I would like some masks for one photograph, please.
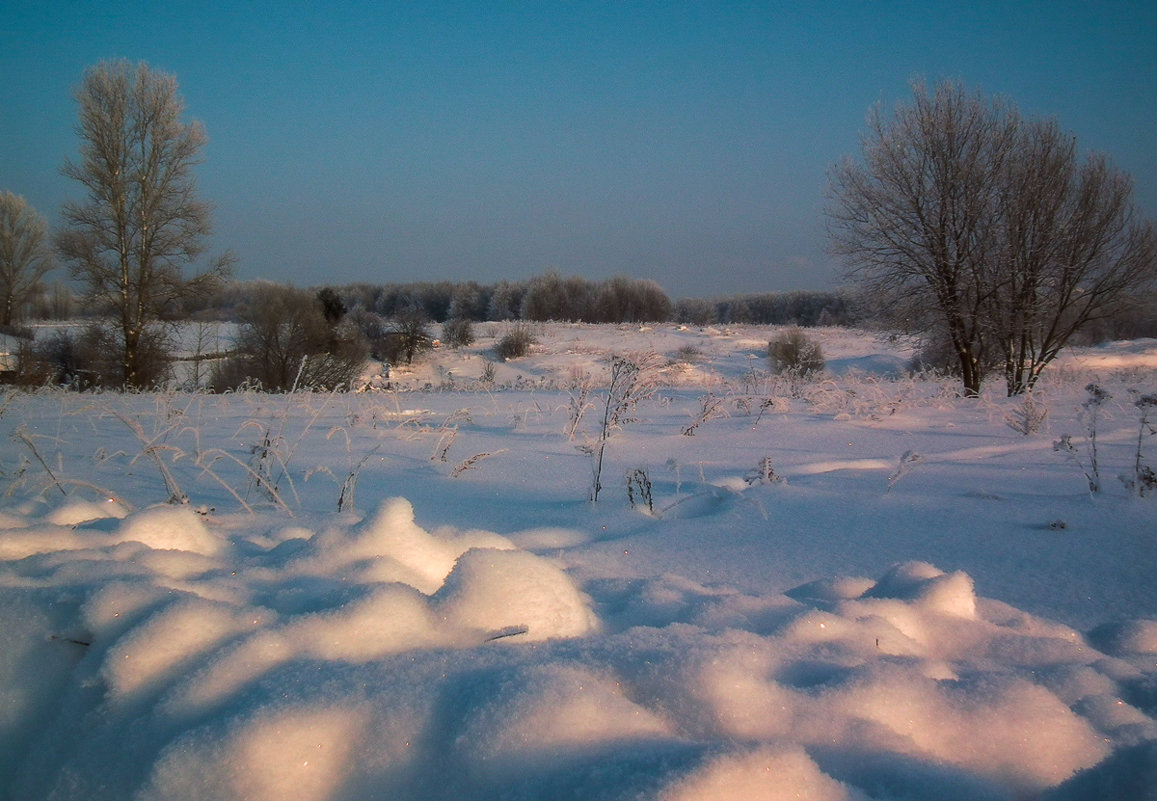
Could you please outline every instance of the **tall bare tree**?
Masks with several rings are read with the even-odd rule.
[[[41,289],[43,276],[54,266],[48,238],[48,223],[23,198],[8,191],[2,191],[0,195],[0,325],[9,326],[21,317],[23,303]]]
[[[941,82],[930,94],[923,84],[914,84],[912,104],[899,106],[888,119],[877,106],[870,115],[861,164],[849,158],[832,170],[829,222],[833,251],[844,259],[850,273],[887,306],[909,314],[931,311],[931,322],[945,331],[959,360],[965,394],[979,394],[987,356],[1003,360],[1009,395],[1030,390],[1042,371],[1081,326],[1117,312],[1152,281],[1156,270],[1153,225],[1138,218],[1131,201],[1131,181],[1100,155],[1078,162],[1074,141],[1050,120],[1025,120],[1013,106],[966,91],[960,82]]]
[[[174,76],[150,68],[147,64],[122,61],[103,62],[88,70],[75,96],[79,106],[80,162],[66,161],[63,174],[80,182],[88,193],[85,202],[65,204],[62,214],[67,227],[57,236],[58,250],[70,266],[72,275],[86,286],[89,300],[115,312],[123,385],[136,388],[146,382],[147,371],[142,372],[141,358],[145,352],[156,352],[157,321],[184,296],[210,291],[229,270],[229,256],[212,259],[203,273],[188,279],[182,270],[203,256],[211,229],[211,206],[197,198],[193,169],[207,138],[200,123],[181,121],[185,107]]]
[[[851,275],[861,281],[876,299],[910,315],[927,315],[943,327],[959,362],[965,393],[978,394],[982,383],[984,351],[987,345],[983,311],[992,288],[982,280],[1002,164],[1012,148],[1018,119],[1014,111],[969,92],[959,83],[942,83],[930,94],[923,84],[916,83],[911,105],[899,105],[889,119],[878,106],[871,111],[863,144],[863,164],[847,158],[832,170],[829,227],[834,252],[845,259]]]

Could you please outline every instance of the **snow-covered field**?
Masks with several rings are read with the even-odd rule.
[[[480,325],[475,347],[434,352],[412,369],[394,370],[388,389],[341,395],[7,393],[0,402],[0,799],[455,799],[1143,799],[1157,792],[1157,497],[1135,497],[1117,475],[1135,475],[1139,413],[1128,390],[1157,391],[1157,341],[1122,343],[1068,354],[1045,379],[1035,399],[1048,416],[1027,436],[1005,421],[1029,410],[995,386],[981,399],[958,399],[953,382],[903,377],[904,347],[838,328],[819,331],[830,372],[807,383],[769,376],[763,356],[771,331],[545,325],[531,356],[495,366],[493,382],[480,382],[499,325]],[[592,468],[610,353],[656,351],[659,388],[606,443],[600,499],[591,504]],[[1096,380],[1114,396],[1097,410],[1100,493],[1052,444],[1067,433],[1088,470],[1086,384]],[[1157,464],[1157,437],[1145,438],[1142,459]],[[586,409],[572,438],[574,409]]]

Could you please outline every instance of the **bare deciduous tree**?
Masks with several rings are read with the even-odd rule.
[[[150,69],[147,64],[122,61],[102,62],[87,71],[75,95],[79,106],[80,162],[67,161],[61,172],[81,183],[88,194],[85,202],[65,204],[62,215],[67,226],[57,237],[58,248],[76,278],[86,286],[89,300],[115,312],[123,385],[134,387],[143,383],[139,360],[146,347],[141,342],[157,329],[151,325],[184,296],[210,291],[229,270],[229,256],[214,259],[205,272],[188,280],[181,270],[203,256],[211,230],[209,205],[197,198],[192,170],[207,139],[201,124],[181,121],[185,106],[174,76]]]
[[[392,322],[391,330],[387,336],[394,343],[391,349],[395,351],[392,356],[392,360],[396,362],[404,359],[406,365],[412,364],[415,355],[430,345],[431,340],[428,329],[428,318],[423,310],[412,307],[398,313]]]
[[[1157,244],[1151,224],[1139,218],[1132,204],[1132,183],[1129,177],[1112,166],[1104,155],[1094,154],[1079,162],[1073,137],[1060,130],[1053,120],[1027,122],[1022,128],[1015,150],[1007,161],[995,215],[998,221],[991,265],[995,273],[985,279],[996,288],[990,295],[989,317],[993,340],[1003,360],[1009,396],[1031,390],[1043,371],[1078,330],[1094,321],[1115,315],[1152,281],[1157,267]]]
[[[1099,155],[1078,164],[1075,145],[1052,121],[1025,120],[1012,105],[970,93],[958,82],[942,82],[931,93],[921,84],[914,84],[912,104],[899,106],[888,119],[878,107],[872,111],[863,145],[863,163],[847,159],[832,170],[829,224],[833,251],[844,259],[851,276],[894,312],[945,331],[959,362],[965,394],[979,394],[986,357],[994,352],[1004,363],[1009,395],[1030,390],[1044,368],[1083,325],[1116,312],[1152,280],[1156,269],[1153,226],[1137,217],[1131,202],[1131,181]]]
[[[54,266],[48,239],[48,227],[45,219],[28,204],[23,197],[5,191],[0,193],[0,325],[9,326],[20,318],[23,304],[41,289],[43,276]]]
[[[999,191],[999,170],[1010,149],[1018,121],[1014,111],[967,92],[959,83],[941,83],[931,95],[922,84],[915,84],[912,104],[898,106],[889,120],[878,106],[871,111],[863,144],[863,164],[848,158],[832,170],[829,227],[834,252],[843,257],[851,273],[878,299],[890,299],[908,315],[930,312],[943,325],[959,361],[965,393],[978,394],[983,379],[981,365],[986,344],[983,309],[991,289],[981,280],[994,201]]]

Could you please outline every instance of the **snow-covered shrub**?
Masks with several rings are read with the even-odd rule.
[[[442,338],[444,343],[451,348],[465,347],[474,343],[475,337],[471,320],[464,318],[456,318],[445,321],[442,327],[443,333]]]
[[[819,342],[808,336],[799,328],[790,328],[770,341],[768,347],[768,356],[773,370],[778,373],[788,373],[800,376],[806,376],[824,371],[826,363]]]
[[[99,386],[112,389],[121,389],[129,385],[138,388],[161,387],[171,378],[174,346],[170,329],[158,323],[146,325],[141,332],[137,347],[135,373],[131,381],[126,379],[123,361],[124,346],[120,331],[109,321],[98,320],[87,323],[79,339],[76,354],[79,364],[77,387]]]
[[[390,325],[390,329],[383,338],[381,346],[386,361],[392,364],[412,364],[415,356],[433,346],[433,339],[428,330],[429,318],[423,309],[411,307],[395,315]]]
[[[479,382],[484,386],[488,387],[492,387],[495,381],[496,375],[496,369],[494,363],[488,360],[484,363],[482,371],[479,378]]]
[[[955,349],[947,332],[940,329],[936,329],[922,336],[919,349],[908,362],[908,370],[913,373],[928,373],[959,378],[962,372],[959,354]],[[982,375],[986,375],[999,367],[1000,363],[991,352],[987,351],[980,356],[979,365]]]
[[[520,323],[515,323],[499,340],[495,346],[495,353],[501,360],[507,360],[525,356],[529,353],[531,345],[536,341],[530,326]]]
[[[294,389],[315,389],[326,390],[345,387],[362,371],[369,350],[361,330],[351,321],[327,317],[323,300],[307,291],[289,287],[273,285],[266,287],[242,315],[234,355],[215,366],[209,383],[218,391],[232,390],[255,382],[268,391],[284,391]]]

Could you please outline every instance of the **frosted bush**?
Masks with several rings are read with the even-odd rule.
[[[498,358],[505,361],[526,356],[530,351],[531,346],[535,341],[535,337],[530,326],[522,323],[517,323],[504,334],[495,345],[495,353]]]
[[[768,343],[768,356],[773,370],[778,373],[786,373],[801,377],[806,377],[823,371],[826,366],[820,343],[807,335],[801,329],[793,328],[785,331]]]

